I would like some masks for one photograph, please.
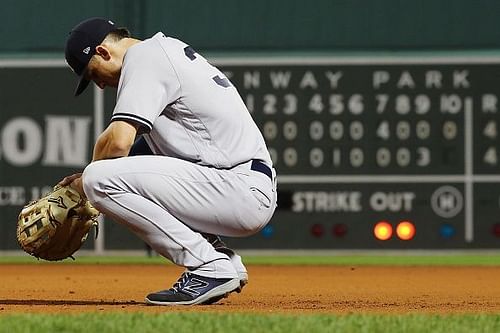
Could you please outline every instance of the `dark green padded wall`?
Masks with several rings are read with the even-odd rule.
[[[121,0],[89,0],[84,2],[55,0],[4,0],[0,11],[1,31],[0,53],[61,53],[67,31],[76,23],[89,16],[106,16],[130,28],[135,35],[142,38],[147,37],[159,30],[182,38],[201,50],[218,51],[324,51],[444,49],[494,49],[500,47],[500,32],[498,20],[500,12],[500,1],[490,0],[426,0],[414,1],[392,0],[377,1],[359,0],[330,0],[302,1],[295,0],[211,1],[197,0],[183,1],[157,0],[143,1]]]

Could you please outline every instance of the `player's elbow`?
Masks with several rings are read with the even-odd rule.
[[[109,145],[108,150],[109,154],[113,157],[119,157],[128,156],[130,150],[134,142],[135,138],[136,132],[135,128],[130,125],[126,123],[120,122],[115,122],[111,128],[108,144]]]
[[[110,157],[121,157],[128,156],[129,153],[133,143],[134,142],[127,139],[116,139],[109,143],[108,149],[108,153]]]

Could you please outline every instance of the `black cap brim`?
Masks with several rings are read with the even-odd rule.
[[[86,89],[90,82],[89,80],[85,79],[84,75],[82,75],[76,88],[74,94],[74,96],[78,96]]]

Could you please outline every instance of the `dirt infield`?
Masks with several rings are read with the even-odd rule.
[[[87,311],[108,312],[114,311],[141,312],[187,311],[288,313],[409,313],[500,313],[500,267],[398,267],[298,266],[249,266],[250,282],[241,294],[235,294],[213,306],[179,307],[146,306],[143,302],[145,294],[171,286],[182,272],[180,268],[169,265],[39,265],[0,265],[0,314],[20,312],[55,313],[78,313]]]

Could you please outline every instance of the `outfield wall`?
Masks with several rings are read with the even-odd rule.
[[[500,57],[466,53],[461,55],[410,53],[404,55],[378,54],[331,56],[274,57],[258,55],[251,57],[214,57],[210,60],[220,67],[238,89],[264,136],[278,172],[279,194],[278,210],[271,223],[258,234],[250,238],[227,241],[239,248],[283,249],[473,249],[496,248],[500,245],[500,170],[498,158],[498,112]],[[90,89],[77,99],[72,97],[75,78],[59,59],[34,60],[0,60],[0,75],[5,78],[0,84],[0,217],[0,250],[15,250],[15,220],[21,206],[39,195],[66,175],[80,171],[90,161],[93,141],[107,124],[114,104],[114,92]],[[88,242],[85,248],[102,250],[142,249],[145,245],[124,228],[107,220],[101,229],[101,236],[96,243]],[[385,221],[393,229],[386,241],[374,238],[374,225]],[[397,235],[400,222],[408,222],[417,229],[414,237]]]
[[[82,2],[58,0],[4,0],[0,13],[0,19],[2,23],[2,42],[0,46],[0,53],[62,53],[67,32],[79,21],[90,16],[105,16],[128,28],[138,37],[145,38],[161,30],[167,34],[181,37],[200,51],[227,51],[323,51],[382,50],[491,49],[500,47],[500,32],[498,25],[500,2],[494,0],[456,1],[436,0],[404,1],[396,0],[373,1],[355,0],[318,0],[314,1],[280,0],[229,1],[217,0],[207,2],[202,0],[181,1],[163,0],[136,1],[132,0],[90,0]]]
[[[25,202],[37,197],[65,175],[81,170],[90,159],[94,139],[106,125],[113,108],[114,93],[91,89],[78,99],[71,97],[75,79],[63,61],[63,48],[67,33],[76,22],[91,16],[105,16],[129,28],[136,37],[145,38],[160,30],[183,39],[222,68],[238,89],[265,137],[279,175],[279,208],[271,224],[255,237],[228,241],[232,245],[243,248],[319,249],[444,249],[497,248],[500,244],[500,207],[498,151],[498,118],[500,29],[496,27],[500,2],[491,0],[467,1],[424,0],[415,2],[391,0],[375,2],[357,0],[277,1],[143,1],[121,0],[74,2],[59,0],[8,0],[3,2],[0,14],[3,23],[0,53],[0,250],[16,249],[14,223],[20,208]],[[90,241],[84,246],[89,249],[141,249],[145,246],[132,234],[112,222],[106,222],[97,243]],[[397,236],[397,226],[405,221],[416,227],[416,235],[406,242]],[[374,238],[374,225],[386,221],[393,232],[385,242]]]

